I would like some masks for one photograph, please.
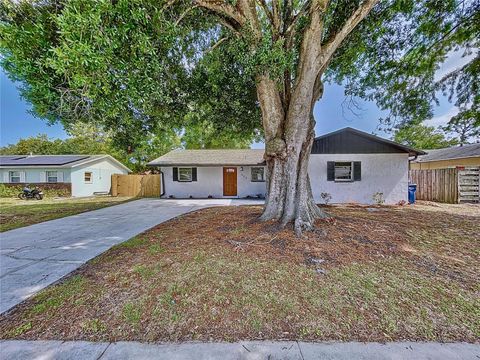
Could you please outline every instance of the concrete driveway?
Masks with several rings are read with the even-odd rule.
[[[251,204],[258,204],[263,202],[252,200],[228,199],[188,200],[142,199],[118,205],[8,231],[0,234],[0,313],[5,312],[22,301],[76,269],[86,262],[102,253],[111,247],[128,239],[158,224],[185,213],[206,207]]]

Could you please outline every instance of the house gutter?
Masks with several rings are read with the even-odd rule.
[[[165,186],[164,175],[163,171],[160,170],[161,179],[162,185],[162,191],[160,195],[161,198],[164,194],[165,196]]]

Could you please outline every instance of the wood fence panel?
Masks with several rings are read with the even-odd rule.
[[[159,174],[151,175],[124,175],[114,174],[112,177],[112,196],[142,197],[160,197],[161,191],[161,179]]]
[[[111,193],[113,197],[117,197],[118,195],[118,178],[116,174],[113,174],[111,177]]]
[[[410,170],[409,175],[410,182],[417,184],[417,199],[422,200],[434,201],[448,203],[475,202],[480,202],[480,167],[462,167],[460,168],[432,169],[424,170]]]
[[[459,202],[480,202],[480,167],[464,167],[458,171],[458,182]]]
[[[142,191],[142,195],[140,196],[147,197],[159,197],[161,189],[160,191],[161,186],[160,175],[144,175],[141,181]]]
[[[410,170],[410,182],[417,184],[417,199],[449,203],[458,203],[457,169],[453,168],[447,169],[439,169],[417,170]]]

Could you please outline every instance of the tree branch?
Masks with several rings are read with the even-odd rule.
[[[196,4],[201,7],[211,11],[215,13],[225,19],[228,23],[232,25],[232,21],[239,25],[234,27],[237,29],[245,24],[246,19],[237,8],[221,0],[194,0],[194,4]]]
[[[222,38],[216,42],[213,46],[209,48],[206,52],[207,53],[211,52],[219,46],[225,41],[229,38],[226,37],[224,37]]]
[[[380,0],[364,0],[360,6],[359,6],[345,23],[340,31],[328,42],[324,46],[324,51],[321,52],[320,58],[320,69],[325,68],[328,63],[335,52],[345,39],[356,26],[369,14],[372,9]]]
[[[180,17],[179,17],[175,23],[175,25],[178,25],[188,13],[195,9],[199,7],[199,5],[195,5],[191,7],[190,7],[182,13]]]
[[[309,10],[311,5],[311,1],[309,0],[307,1],[306,1],[298,13],[292,17],[292,19],[287,28],[285,31],[286,37],[293,30],[295,26],[298,21],[302,16],[307,14]]]
[[[269,9],[267,4],[265,0],[257,0],[257,1],[262,8],[266,15],[272,27],[273,30],[275,26],[275,22],[272,11]]]
[[[278,1],[280,0],[272,0],[272,13],[274,21],[273,23],[275,30],[276,28],[277,33],[280,33],[281,29],[281,19],[279,11],[279,6]]]

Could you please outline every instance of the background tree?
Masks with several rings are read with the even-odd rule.
[[[323,215],[313,201],[307,171],[308,160],[314,136],[313,106],[323,93],[325,80],[348,81],[348,93],[375,100],[380,107],[390,109],[395,118],[400,117],[406,122],[428,117],[436,86],[433,80],[434,71],[454,46],[475,42],[477,5],[458,1],[414,0],[339,0],[335,1],[317,0],[242,0],[230,1],[208,0],[174,0],[162,2],[145,0],[116,1],[70,0],[61,3],[49,0],[36,3],[9,3],[2,15],[2,43],[3,65],[13,79],[24,81],[24,97],[37,104],[35,110],[52,121],[73,122],[80,120],[101,122],[108,129],[114,129],[115,141],[123,144],[140,143],[146,134],[155,134],[161,129],[185,129],[193,113],[200,112],[199,123],[207,120],[222,133],[250,137],[262,128],[266,149],[265,154],[268,170],[266,203],[262,220],[276,219],[283,225],[293,220],[297,234],[312,227],[314,219]],[[473,88],[466,79],[464,100]]]
[[[445,132],[452,133],[458,136],[459,140],[459,144],[462,145],[469,143],[470,139],[474,141],[480,141],[480,113],[479,113],[471,109],[469,110],[464,110],[455,116],[450,119],[447,125],[442,128]]]
[[[6,146],[0,148],[0,155],[17,155],[40,154],[52,155],[61,153],[59,149],[63,146],[63,141],[59,139],[55,140],[53,139],[49,139],[46,134],[39,134],[38,136],[21,139],[15,144],[10,144]]]
[[[444,133],[432,126],[426,126],[422,124],[414,124],[416,125],[404,126],[396,131],[394,135],[393,140],[416,149],[435,149],[444,148],[457,145],[459,143],[457,139],[447,139]]]

